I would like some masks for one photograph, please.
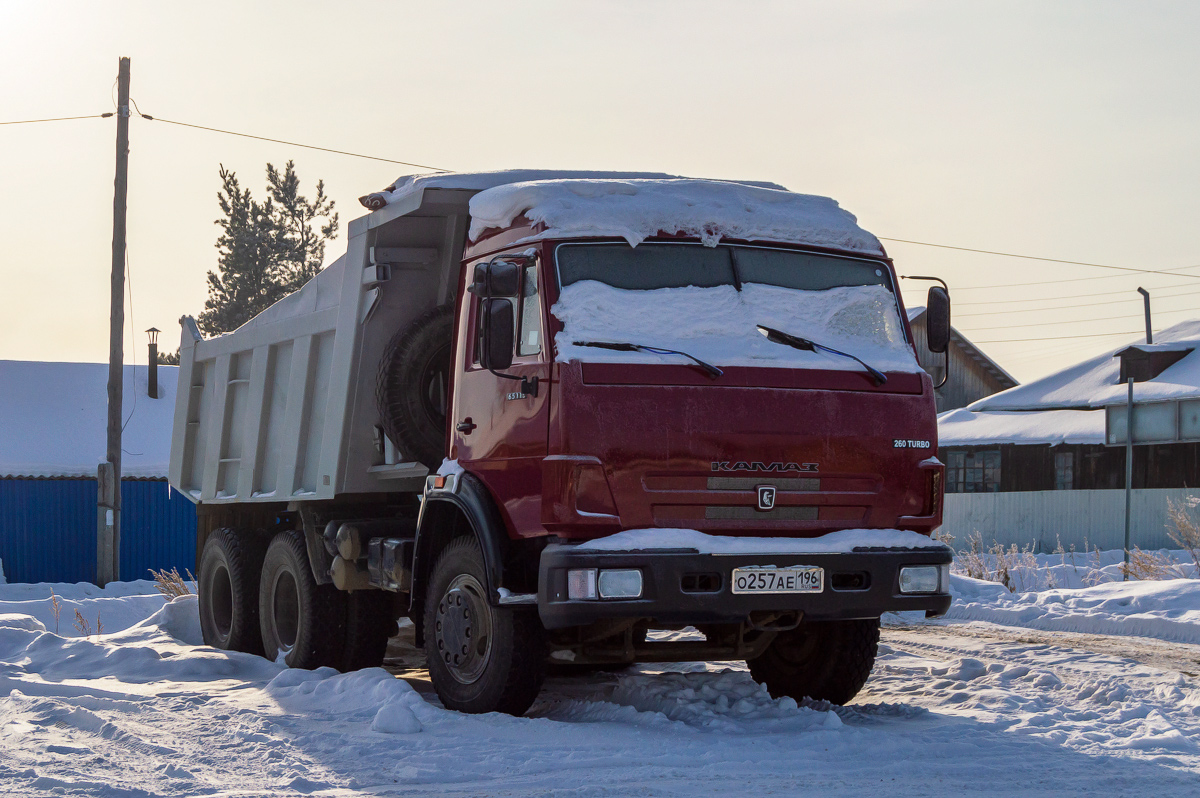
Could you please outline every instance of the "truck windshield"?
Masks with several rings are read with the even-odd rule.
[[[699,244],[644,243],[635,248],[624,244],[563,244],[556,252],[561,287],[585,280],[599,281],[620,289],[643,290],[689,286],[704,287],[731,285],[738,289],[746,282],[809,291],[820,291],[838,287],[877,285],[893,290],[888,270],[879,262],[789,250],[741,246],[706,247]]]
[[[735,365],[789,368],[845,370],[848,362],[838,353],[849,353],[881,372],[919,370],[907,339],[889,267],[880,261],[763,247],[732,245],[712,247],[686,243],[601,244],[580,242],[559,244],[555,252],[561,291],[551,311],[564,325],[555,338],[556,360],[677,363],[678,359],[638,351],[610,351],[577,345],[581,342],[645,343],[657,348],[685,352],[721,369]],[[779,345],[761,337],[759,325],[822,344],[807,351]]]

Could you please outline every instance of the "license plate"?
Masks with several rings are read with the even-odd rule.
[[[823,589],[823,568],[815,566],[795,566],[782,568],[772,567],[752,567],[733,569],[732,574],[732,592],[736,594],[755,593],[771,594],[784,593],[820,593]]]

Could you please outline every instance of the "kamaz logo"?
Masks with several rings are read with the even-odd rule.
[[[780,473],[793,472],[810,473],[818,471],[819,464],[815,463],[776,462],[766,463],[759,461],[715,461],[710,464],[712,472],[771,472]]]
[[[760,485],[756,486],[757,498],[757,509],[761,511],[769,511],[774,509],[776,497],[776,486],[772,485]]]

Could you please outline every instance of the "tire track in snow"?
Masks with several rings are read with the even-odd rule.
[[[1140,637],[1052,631],[1006,626],[981,621],[961,622],[936,621],[923,624],[884,626],[883,637],[894,631],[900,634],[930,628],[961,637],[1069,648],[1133,660],[1150,667],[1177,672],[1194,679],[1200,677],[1200,645]]]
[[[1128,756],[1134,754],[1171,766],[1200,769],[1200,689],[1194,679],[1175,671],[1140,664],[1126,657],[1071,648],[1024,634],[1026,630],[963,628],[951,623],[925,626],[888,627],[884,630],[877,667],[859,700],[882,697],[924,706],[936,711],[979,718],[1012,731],[1023,732],[1091,754]],[[1160,646],[1144,646],[1161,658]]]

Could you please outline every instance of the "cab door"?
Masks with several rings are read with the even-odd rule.
[[[453,395],[453,411],[450,418],[453,457],[483,481],[502,508],[512,531],[519,536],[541,534],[541,467],[548,450],[550,367],[544,333],[547,327],[542,300],[541,258],[523,261],[516,295],[505,297],[513,302],[515,331],[512,366],[497,375],[481,365],[483,301],[479,294],[467,292],[476,264],[465,269],[459,332],[464,356]]]

